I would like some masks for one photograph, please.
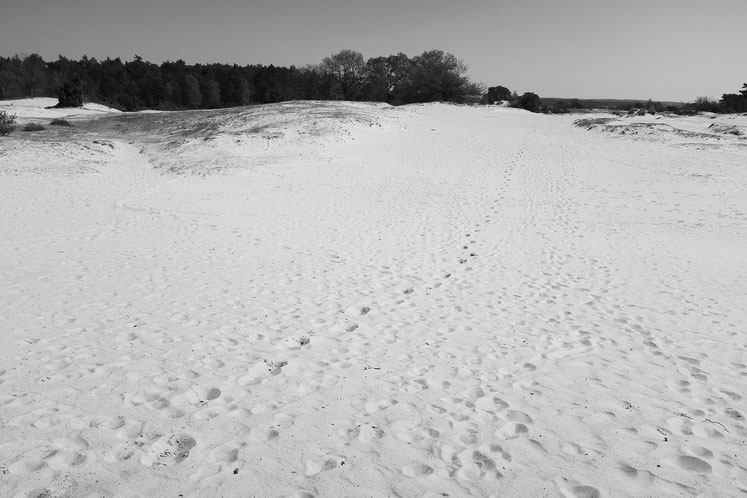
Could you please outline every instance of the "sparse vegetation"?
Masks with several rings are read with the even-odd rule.
[[[73,125],[68,121],[64,119],[58,118],[52,120],[49,124],[52,126],[62,126],[69,127]]]
[[[586,119],[581,119],[574,121],[574,125],[580,127],[590,129],[597,126],[604,125],[612,121],[614,118],[584,118]]]
[[[36,123],[28,123],[21,129],[25,132],[29,132],[42,131],[46,129],[43,125]]]
[[[14,114],[9,114],[4,111],[0,111],[0,135],[7,135],[15,129],[15,125],[16,117]]]
[[[696,98],[692,106],[696,112],[718,112],[719,108],[719,104],[715,101],[708,97],[702,96]]]

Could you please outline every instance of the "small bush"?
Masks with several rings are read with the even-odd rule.
[[[73,125],[68,121],[64,119],[54,119],[48,124],[55,126],[65,126],[69,127]]]
[[[519,100],[516,106],[535,113],[540,113],[542,106],[541,100],[537,94],[531,92],[527,92],[522,95]]]
[[[0,135],[7,135],[15,129],[15,125],[16,115],[8,114],[4,111],[0,111]]]
[[[35,123],[28,123],[21,129],[26,132],[42,131],[46,129],[41,124]]]

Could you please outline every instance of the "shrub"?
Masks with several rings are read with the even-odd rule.
[[[57,118],[52,120],[49,124],[55,126],[65,126],[69,127],[73,125],[68,121],[64,119],[61,119]]]
[[[27,132],[42,131],[46,129],[40,124],[36,123],[27,123],[22,129],[23,131]]]
[[[540,98],[535,94],[531,92],[528,92],[523,94],[519,100],[518,105],[519,107],[532,112],[536,113],[540,112],[542,105]]]
[[[6,111],[0,111],[0,135],[7,135],[15,129],[15,124],[16,116],[12,114],[9,115]]]
[[[697,97],[692,105],[695,110],[699,112],[718,112],[719,108],[718,103],[708,97],[703,96],[701,97]]]
[[[575,126],[587,128],[590,130],[594,127],[604,125],[614,120],[611,118],[586,118],[584,119],[579,119],[573,122]]]
[[[495,87],[489,87],[487,93],[484,97],[487,104],[493,104],[497,102],[504,101],[509,101],[511,98],[511,92],[508,88],[501,86],[497,86]]]
[[[58,103],[56,107],[60,108],[77,107],[81,107],[83,104],[81,84],[79,78],[74,81],[66,82],[60,87],[59,87],[57,92],[58,98]]]

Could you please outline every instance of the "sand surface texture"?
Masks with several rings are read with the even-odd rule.
[[[59,102],[57,98],[43,98],[5,100],[0,100],[0,110],[16,117],[18,123],[22,124],[30,122],[35,122],[44,123],[50,119],[70,119],[93,118],[104,116],[110,114],[117,114],[121,112],[115,109],[99,104],[91,103],[85,103],[82,107],[74,108],[57,108],[55,107]]]
[[[0,491],[5,496],[742,496],[747,492],[747,332],[747,139],[711,125],[744,127],[745,118],[617,118],[574,126],[574,120],[613,116],[543,116],[510,109],[299,102],[233,110],[112,116],[36,133],[17,132],[0,139]]]

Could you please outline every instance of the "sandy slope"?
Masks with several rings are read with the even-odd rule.
[[[0,110],[15,116],[18,123],[23,124],[31,122],[46,124],[47,121],[55,118],[73,120],[83,118],[101,117],[110,114],[117,114],[121,112],[115,109],[99,104],[91,103],[84,103],[83,107],[75,108],[54,108],[58,103],[58,98],[53,98],[42,97],[40,98],[34,98],[7,100],[0,100]]]
[[[4,346],[0,350],[0,482],[4,495],[106,496],[489,496],[739,496],[747,491],[745,308],[747,289],[747,139],[725,134],[635,133],[573,127],[574,117],[540,116],[508,109],[480,109],[438,105],[392,108],[363,104],[293,103],[240,110],[110,118],[64,130],[12,135],[0,142],[0,279],[0,321]]]

